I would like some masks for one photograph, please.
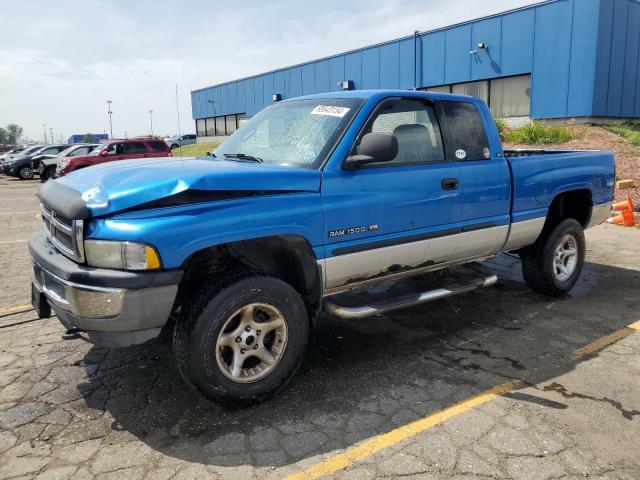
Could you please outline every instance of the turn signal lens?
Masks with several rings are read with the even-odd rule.
[[[127,270],[155,270],[160,268],[161,264],[159,256],[155,248],[147,245],[131,242],[106,241],[102,240],[86,240],[84,244],[86,260],[90,266],[101,268],[107,268]]]

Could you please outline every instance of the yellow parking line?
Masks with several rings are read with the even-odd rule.
[[[338,454],[332,456],[302,471],[287,476],[284,480],[313,480],[347,468],[356,462],[418,434],[449,419],[490,401],[499,396],[512,390],[522,382],[514,380],[485,391],[475,396],[415,421],[397,428],[386,433],[375,436]],[[640,320],[576,350],[572,355],[572,359],[578,359],[605,347],[635,332],[640,331]]]
[[[285,480],[310,480],[342,470],[350,466],[355,462],[422,432],[449,419],[490,401],[498,396],[509,392],[521,382],[514,380],[492,388],[452,406],[436,412],[420,419],[383,434],[378,435],[362,442],[359,444],[329,458],[304,470],[285,477]]]
[[[3,244],[10,244],[27,242],[28,239],[19,239],[19,240],[1,241],[0,240],[0,245]]]
[[[20,313],[28,311],[32,309],[32,305],[28,304],[23,304],[25,305],[16,305],[16,306],[0,308],[0,316],[9,315],[9,314]]]
[[[629,325],[606,336],[588,344],[574,351],[571,357],[575,360],[595,352],[626,337],[631,334],[637,331],[640,331],[640,320]]]

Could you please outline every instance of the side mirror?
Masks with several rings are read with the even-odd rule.
[[[99,156],[104,157],[108,156],[107,155],[107,150],[105,149],[106,150],[102,150],[99,154]]]
[[[385,133],[369,133],[364,135],[356,149],[356,154],[346,158],[343,164],[343,168],[350,170],[355,169],[367,164],[390,161],[396,157],[398,152],[398,143],[397,139],[394,135]]]

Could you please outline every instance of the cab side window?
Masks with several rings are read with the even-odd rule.
[[[168,147],[167,146],[164,142],[160,141],[149,141],[148,144],[154,152],[163,152],[168,151]]]
[[[143,142],[131,142],[123,144],[123,154],[142,154],[147,153],[147,148]]]
[[[123,144],[117,143],[119,144],[113,144],[108,147],[107,152],[108,155],[122,155],[123,153]]]
[[[392,160],[378,165],[382,166],[389,165],[444,162],[445,160],[442,138],[439,124],[433,108],[430,104],[419,100],[407,99],[387,101],[368,125],[366,132],[393,134],[398,140],[398,155]]]
[[[490,158],[490,152],[488,139],[484,128],[484,124],[476,107],[473,103],[456,101],[442,101],[441,103],[445,114],[451,143],[449,150],[454,157],[452,160],[459,161],[485,160]]]

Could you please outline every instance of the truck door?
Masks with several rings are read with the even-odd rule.
[[[95,158],[94,163],[98,163],[109,162],[115,160],[120,160],[122,157],[122,143],[113,143],[108,146],[104,154],[102,154]]]
[[[386,99],[377,106],[356,140],[370,132],[383,132],[395,135],[398,141],[399,149],[397,156],[389,162],[366,165],[355,170],[344,170],[340,165],[323,171],[322,197],[324,214],[325,256],[325,287],[335,291],[378,277],[402,273],[408,270],[427,267],[449,260],[455,256],[457,225],[461,212],[459,177],[460,165],[445,158],[444,147],[440,124],[434,105],[427,100],[413,97]]]
[[[462,231],[457,247],[456,258],[462,259],[494,254],[498,252],[507,238],[510,220],[510,172],[501,152],[493,152],[488,141],[486,122],[492,121],[487,111],[485,121],[477,104],[472,102],[458,101],[442,101],[441,106],[444,113],[446,150],[451,160],[456,162],[460,169],[461,209],[461,223]]]

